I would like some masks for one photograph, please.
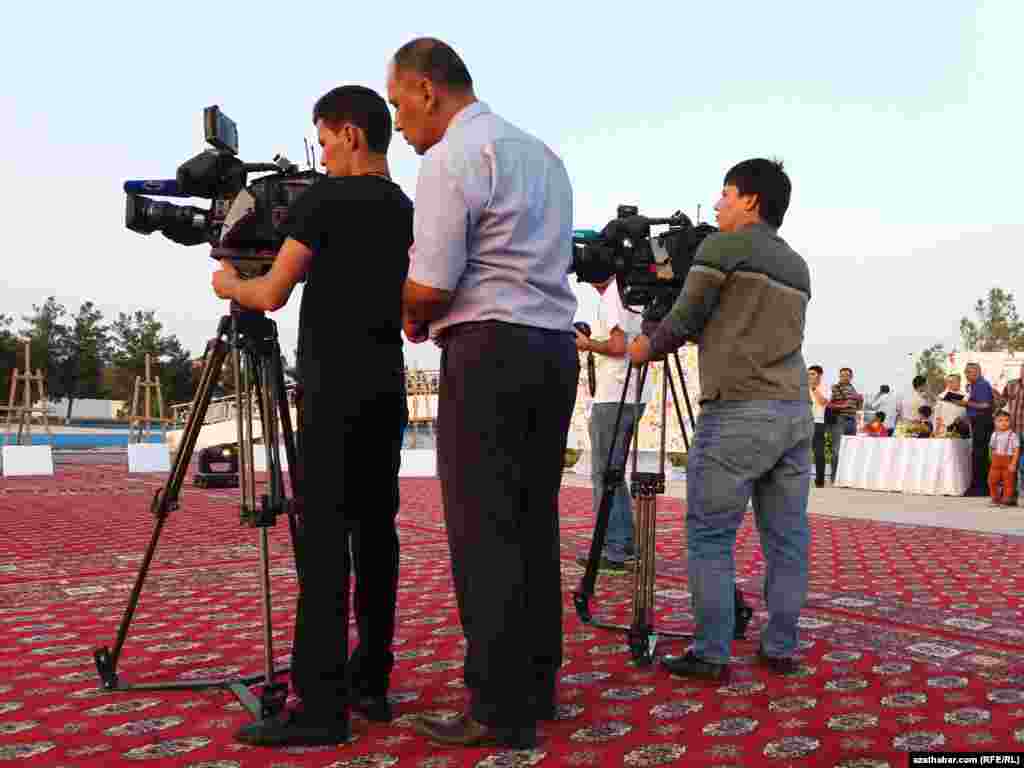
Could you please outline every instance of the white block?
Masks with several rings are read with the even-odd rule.
[[[436,453],[434,450],[420,449],[402,449],[401,454],[401,465],[399,473],[399,477],[437,477]]]
[[[53,476],[54,468],[51,446],[43,445],[41,446],[3,446],[2,451],[2,467],[3,475],[7,477],[20,476],[45,475]]]
[[[253,458],[254,470],[258,472],[263,472],[267,471],[268,463],[268,458],[265,446],[258,444],[253,446]],[[279,444],[279,459],[282,471],[286,472],[288,468],[287,452],[283,443]]]
[[[133,473],[170,472],[170,453],[169,446],[165,443],[156,443],[150,444],[141,443],[128,445],[128,472]]]

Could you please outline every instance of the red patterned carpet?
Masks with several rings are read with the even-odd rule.
[[[236,746],[230,734],[249,718],[232,695],[222,690],[101,693],[91,655],[95,646],[111,643],[152,526],[148,501],[161,479],[129,477],[121,467],[60,465],[55,478],[0,480],[0,760],[28,766],[93,766],[136,763],[189,766],[511,766],[515,765],[904,766],[907,750],[1024,750],[1024,539],[1013,537],[814,516],[811,599],[803,617],[802,668],[794,677],[777,677],[754,663],[757,631],[765,616],[756,614],[747,640],[735,644],[732,682],[726,687],[674,679],[658,669],[632,666],[621,635],[580,624],[569,595],[582,575],[574,556],[590,541],[590,489],[564,488],[562,498],[566,652],[559,721],[543,725],[541,749],[531,752],[443,749],[425,743],[409,727],[416,712],[457,713],[463,706],[461,638],[450,581],[437,481],[402,480],[402,566],[394,698],[400,718],[388,727],[356,719],[354,740],[342,748],[267,750]],[[168,523],[119,667],[124,679],[141,682],[259,672],[262,656],[255,531],[238,526],[235,490],[203,491],[187,486]],[[686,584],[681,504],[660,498],[658,626],[687,632],[692,627]],[[272,532],[275,656],[287,660],[296,583],[284,521]],[[755,532],[747,521],[737,546],[741,587],[757,609],[763,568]],[[601,579],[594,609],[624,621],[630,611],[631,579],[613,576]],[[680,642],[663,642],[660,651],[681,652]]]

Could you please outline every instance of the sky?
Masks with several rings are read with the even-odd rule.
[[[336,84],[359,83],[385,92],[387,62],[396,49],[414,36],[439,36],[459,51],[473,76],[478,97],[511,122],[539,137],[562,157],[574,187],[576,228],[601,228],[625,202],[654,217],[683,212],[710,222],[725,171],[743,158],[763,156],[782,158],[794,185],[791,205],[780,233],[810,264],[812,287],[804,349],[808,364],[822,364],[830,383],[841,365],[855,368],[854,385],[873,393],[882,382],[908,388],[915,354],[935,343],[958,347],[959,320],[995,285],[1015,292],[1024,276],[1024,228],[1017,187],[1022,176],[1020,73],[1024,70],[1019,34],[1024,27],[1024,2],[971,2],[754,3],[634,3],[630,5],[519,2],[512,13],[468,11],[461,3],[390,3],[384,16],[369,5],[247,3],[230,5],[182,1],[141,11],[137,4],[18,4],[4,14],[9,34],[0,52],[4,184],[0,193],[7,226],[0,278],[0,312],[20,317],[52,295],[72,310],[90,299],[112,320],[119,313],[149,308],[198,357],[226,306],[211,293],[209,248],[180,246],[157,234],[142,236],[124,228],[124,179],[173,178],[178,165],[203,149],[202,108],[217,103],[238,125],[242,159],[266,162],[279,151],[304,166],[303,138],[315,139],[310,113],[317,98]],[[420,160],[398,134],[388,154],[393,177],[412,198]],[[275,317],[284,351],[293,361],[301,288]],[[431,343],[405,346],[408,365],[436,368],[439,350]],[[581,283],[579,319],[593,318],[597,293]]]

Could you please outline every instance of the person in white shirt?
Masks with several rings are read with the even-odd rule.
[[[616,280],[612,278],[604,283],[594,285],[601,298],[598,307],[595,326],[590,337],[576,330],[576,344],[579,351],[597,353],[595,362],[596,384],[595,393],[588,409],[594,515],[596,519],[605,489],[605,472],[612,451],[612,468],[624,469],[626,448],[650,398],[651,378],[649,374],[641,393],[640,404],[636,404],[636,387],[641,369],[634,369],[623,408],[619,430],[615,432],[616,418],[630,362],[625,356],[629,341],[641,333],[641,318],[638,313],[627,311],[622,305]],[[602,570],[623,571],[634,552],[634,530],[629,489],[625,482],[619,482],[612,498],[606,540],[601,562]],[[587,564],[587,555],[579,557],[580,564]]]
[[[912,383],[913,391],[907,396],[903,398],[899,411],[899,416],[898,421],[913,422],[918,420],[920,408],[925,405],[931,406],[931,401],[928,396],[926,387],[927,381],[926,377],[922,375],[914,376]]]
[[[815,487],[824,487],[825,457],[825,435],[827,428],[825,421],[825,408],[829,400],[829,391],[822,380],[823,374],[823,368],[819,365],[811,365],[808,370],[809,387],[814,421],[814,435],[812,443],[812,450],[815,462]]]
[[[961,390],[961,376],[957,374],[952,374],[946,377],[946,388],[936,401],[934,410],[935,436],[942,437],[958,418],[964,417],[965,411],[966,394]],[[947,394],[960,395],[964,398],[959,402],[952,402],[944,399]]]
[[[885,413],[885,420],[884,424],[889,436],[893,435],[900,411],[902,405],[900,397],[895,393],[891,392],[889,385],[882,385],[879,390],[878,394],[871,405],[871,410]]]

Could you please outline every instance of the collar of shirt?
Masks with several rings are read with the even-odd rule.
[[[772,234],[777,234],[778,228],[764,221],[759,221],[744,225],[740,229],[740,231],[749,230],[756,230],[766,232]]]
[[[466,106],[454,115],[448,125],[445,132],[446,137],[450,131],[480,115],[489,114],[491,111],[488,105],[480,100]]]

